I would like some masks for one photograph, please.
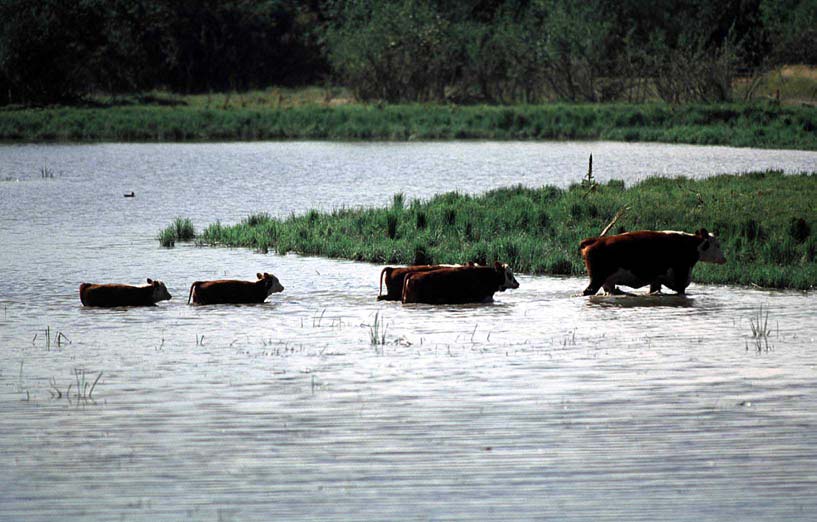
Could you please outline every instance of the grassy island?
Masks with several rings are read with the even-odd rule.
[[[577,248],[580,239],[597,235],[621,207],[630,207],[610,233],[642,229],[693,231],[703,226],[720,237],[728,262],[722,266],[699,264],[692,275],[695,282],[749,285],[777,288],[812,289],[817,283],[817,173],[790,175],[772,171],[732,175],[722,175],[700,180],[681,178],[651,178],[627,188],[620,180],[598,185],[591,177],[566,189],[547,186],[539,188],[514,187],[499,189],[477,196],[449,192],[426,200],[408,200],[398,193],[389,208],[341,209],[328,212],[312,211],[280,220],[265,214],[253,215],[236,225],[211,224],[196,237],[198,244],[236,246],[389,264],[481,262],[507,261],[518,273],[580,275],[586,273]]]
[[[607,104],[479,105],[409,104],[387,105],[355,103],[332,105],[332,101],[289,106],[262,96],[255,98],[249,96],[240,103],[205,103],[195,98],[120,105],[93,107],[6,108],[0,112],[0,141],[15,142],[65,141],[74,142],[117,141],[211,141],[284,139],[349,140],[438,140],[461,139],[518,140],[592,140],[641,141],[817,150],[817,108],[804,106],[781,106],[769,102],[673,105],[662,103],[631,104],[615,103]]]

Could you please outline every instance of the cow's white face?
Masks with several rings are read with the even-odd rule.
[[[703,262],[708,262],[718,264],[722,264],[726,263],[726,259],[721,249],[720,242],[714,235],[708,233],[703,236],[704,240],[698,245],[699,260]]]
[[[161,281],[155,280],[148,278],[147,280],[148,284],[152,286],[152,298],[153,302],[157,302],[165,300],[170,300],[172,296],[168,291],[165,284]]]
[[[500,265],[504,275],[504,282],[500,285],[499,290],[503,291],[507,289],[515,289],[519,287],[519,283],[515,278],[511,269],[507,264]]]

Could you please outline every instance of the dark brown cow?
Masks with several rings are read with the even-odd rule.
[[[377,300],[401,301],[402,297],[402,293],[405,279],[408,274],[414,273],[425,272],[445,268],[459,267],[464,265],[411,265],[403,267],[387,267],[382,270],[380,276],[380,291]],[[384,281],[387,289],[387,294],[383,296],[382,292]],[[469,266],[473,264],[469,263]]]
[[[147,286],[136,286],[121,284],[96,284],[82,283],[79,288],[79,293],[81,301],[84,306],[103,307],[134,306],[152,306],[163,300],[170,300],[171,296],[163,282],[147,278]]]
[[[222,304],[263,303],[270,294],[283,291],[284,287],[274,275],[266,273],[257,273],[257,281],[226,280],[196,281],[191,285],[187,303],[204,305],[209,304]]]
[[[495,292],[518,288],[519,284],[507,264],[495,263],[494,267],[482,266],[469,266],[442,268],[430,271],[412,273],[406,276],[402,296],[402,303],[454,304],[491,301]]]
[[[581,241],[580,248],[591,282],[584,291],[583,295],[595,295],[601,287],[608,294],[618,294],[623,293],[616,288],[617,284],[637,288],[650,284],[650,293],[660,292],[662,284],[682,295],[691,280],[691,271],[698,261],[722,264],[726,262],[718,240],[704,228],[694,234],[670,231],[637,231],[606,237],[591,238]]]

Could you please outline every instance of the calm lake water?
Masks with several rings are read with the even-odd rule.
[[[418,198],[450,190],[477,192],[511,184],[564,186],[582,179],[590,152],[598,180],[624,179],[628,184],[651,175],[699,176],[779,167],[789,172],[817,171],[817,153],[650,144],[592,143],[285,143],[42,145],[0,147],[0,520],[813,520],[817,509],[817,305],[814,294],[692,284],[687,297],[579,298],[585,279],[519,276],[520,289],[497,294],[494,304],[441,307],[375,302],[381,266],[236,249],[158,246],[154,236],[176,216],[191,217],[198,228],[217,220],[231,223],[260,210],[280,217],[313,208],[388,204],[396,191]],[[275,273],[287,289],[260,306],[189,307],[185,303],[191,281],[224,277],[250,279],[260,270]],[[154,308],[83,309],[76,294],[80,281],[141,283],[146,276],[164,280],[174,298]],[[760,309],[770,331],[764,341],[751,336]],[[371,344],[375,317],[383,344]]]

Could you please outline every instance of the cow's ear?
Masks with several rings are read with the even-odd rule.
[[[152,285],[154,284],[154,282],[151,278],[147,278],[146,280],[147,284]]]
[[[257,279],[263,279],[263,277],[261,273],[257,273],[256,276],[257,274]]]
[[[502,265],[497,261],[495,261],[494,266],[494,267],[496,270],[500,270],[502,269]]]

